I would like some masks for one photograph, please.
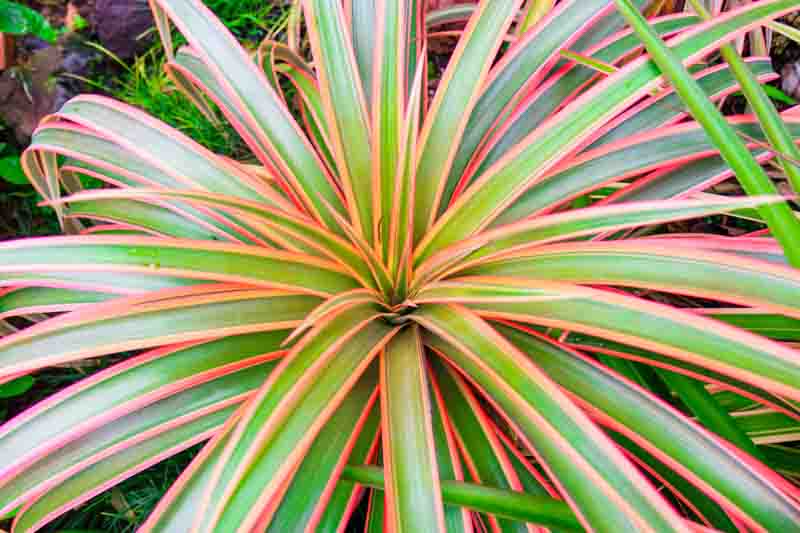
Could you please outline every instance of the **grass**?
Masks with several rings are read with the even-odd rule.
[[[247,152],[246,146],[227,121],[212,122],[206,117],[179,92],[175,88],[163,69],[166,59],[159,45],[155,45],[136,59],[111,87],[109,91],[114,98],[143,109],[153,116],[178,129],[214,152],[238,159],[245,159]]]
[[[240,160],[247,160],[250,156],[246,146],[232,127],[224,119],[218,124],[209,120],[178,91],[163,70],[166,58],[160,42],[154,42],[146,52],[139,56],[129,65],[117,60],[122,67],[122,72],[112,78],[90,80],[91,84],[117,99],[145,110],[153,116],[178,129],[216,153]],[[253,51],[265,37],[276,37],[286,29],[291,4],[280,5],[280,0],[269,1],[261,0],[206,0],[206,4],[244,45]],[[175,34],[175,42],[181,44],[182,37]]]
[[[289,2],[278,0],[206,0],[205,3],[240,40],[259,41],[266,36],[283,30],[287,24],[289,12]]]
[[[121,483],[113,490],[104,493],[94,498],[75,511],[68,513],[42,530],[44,532],[53,532],[66,533],[69,529],[76,532],[132,533],[146,518],[172,483],[189,463],[199,450],[199,445],[168,459]]]

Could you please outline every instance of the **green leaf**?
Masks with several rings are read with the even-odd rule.
[[[472,112],[457,151],[444,194],[444,206],[448,205],[453,191],[475,153],[488,135],[498,133],[497,128],[511,121],[511,112],[521,99],[526,90],[537,78],[560,49],[571,44],[581,34],[580,30],[603,10],[607,8],[608,0],[585,0],[563,4],[556,9],[550,22],[536,33],[522,37],[493,71]],[[597,23],[588,33],[602,31],[603,25]],[[499,137],[506,137],[506,131]]]
[[[68,429],[62,441],[57,437],[43,443],[41,439],[36,439],[41,451],[31,458],[19,453],[14,455],[33,462],[0,488],[2,506],[30,501],[43,492],[58,490],[59,485],[77,473],[94,470],[105,461],[107,452],[121,453],[141,445],[144,440],[160,440],[188,425],[211,415],[219,424],[225,421],[233,412],[263,381],[278,364],[275,360],[249,366],[237,372],[229,372],[215,379],[204,376],[206,382],[177,391],[163,399],[159,399],[139,409],[116,409],[116,418],[91,431],[75,432]],[[145,396],[138,401],[149,399]]]
[[[441,481],[464,481],[465,476],[457,442],[449,424],[448,411],[443,399],[436,375],[436,367],[439,363],[437,358],[428,357],[428,361],[432,371],[430,383],[432,401],[431,406],[432,424],[439,474]],[[468,509],[452,505],[444,505],[445,523],[448,531],[463,531],[472,520]]]
[[[502,40],[522,2],[518,0],[493,0],[481,2],[476,12],[471,16],[469,25],[460,39],[459,44],[441,80],[427,117],[421,136],[415,195],[414,239],[418,242],[433,222],[443,204],[446,181],[455,156],[455,146],[464,135],[471,112],[476,102]]]
[[[711,487],[714,492],[732,502],[751,519],[769,531],[791,530],[800,518],[800,507],[784,494],[774,475],[767,478],[763,473],[763,467],[751,459],[743,459],[722,440],[692,424],[682,413],[668,407],[657,398],[633,386],[613,372],[576,353],[563,350],[553,342],[507,327],[499,326],[500,331],[521,349],[560,385],[627,428],[626,436],[637,435],[636,442],[651,452],[656,450],[672,459],[668,466],[679,464]]]
[[[662,370],[658,372],[664,380],[696,417],[709,429],[758,459],[762,459],[759,451],[747,434],[737,423],[735,419],[717,403],[713,395],[706,390],[704,383],[674,372]]]
[[[289,479],[318,434],[333,412],[367,369],[377,353],[393,335],[394,330],[384,322],[376,320],[376,309],[371,305],[360,305],[319,323],[283,360],[281,366],[258,392],[223,456],[224,467],[217,471],[208,489],[212,497],[209,508],[197,518],[201,531],[236,531],[240,526],[257,523],[268,524],[272,516],[262,516],[262,510],[256,503],[267,497],[280,501],[284,491],[282,480]]]
[[[793,98],[780,89],[772,85],[766,84],[762,84],[762,88],[767,95],[774,100],[787,104],[791,105],[795,105],[799,102]]]
[[[293,530],[298,531],[312,523],[317,523],[328,510],[331,495],[325,492],[337,484],[339,472],[346,464],[351,446],[373,442],[379,426],[380,416],[376,400],[377,376],[375,372],[368,372],[359,381],[342,403],[317,437],[305,457],[293,479],[267,531],[277,533]]]
[[[465,240],[443,251],[421,266],[417,272],[418,279],[427,279],[435,272],[445,266],[453,267],[452,258],[471,250],[464,261],[466,265],[454,267],[469,269],[468,265],[492,262],[492,257],[516,257],[525,255],[526,250],[535,250],[538,245],[545,249],[544,245],[552,241],[571,240],[596,233],[618,229],[633,228],[701,217],[741,208],[758,205],[762,202],[781,201],[780,197],[760,199],[756,198],[722,199],[718,201],[669,201],[616,204],[587,208],[581,208],[555,214],[535,217],[484,232],[473,238]]]
[[[588,138],[596,128],[611,116],[625,108],[657,84],[661,74],[656,64],[644,57],[632,62],[566,106],[544,125],[532,133],[465,191],[425,235],[416,252],[418,262],[449,245],[477,232],[497,217],[534,182],[543,176],[584,139]],[[755,3],[736,11],[733,16],[718,19],[683,33],[673,52],[685,62],[701,52],[713,50],[722,41],[740,33],[751,24],[797,8],[793,0],[775,0]],[[765,194],[775,193],[771,190]]]
[[[752,156],[743,141],[735,133],[721,113],[705,94],[685,68],[680,57],[662,41],[628,0],[614,0],[619,10],[642,40],[653,61],[672,84],[694,117],[703,127],[735,174],[742,186],[749,195],[775,194],[778,190],[762,167]],[[800,224],[787,203],[761,207],[759,211],[782,246],[791,264],[800,267]],[[753,98],[759,87],[737,54],[728,53],[733,49],[722,46],[722,52],[735,72],[746,93],[751,96],[751,102],[760,105],[759,119],[763,122],[768,114],[763,109],[771,106],[766,97]],[[780,120],[771,120],[775,128],[766,130],[769,134],[781,128],[782,139],[789,138],[788,132],[780,127]],[[791,143],[794,151],[793,141],[783,141]]]
[[[219,429],[211,440],[205,444],[200,452],[172,485],[142,526],[146,530],[156,533],[177,533],[185,529],[196,517],[202,506],[202,498],[215,468],[219,463],[221,455],[230,439],[231,432],[241,415],[242,409],[229,417],[224,426]]]
[[[411,17],[410,3],[381,0],[378,4],[379,12],[375,14],[375,23],[382,26],[369,30],[377,35],[375,44],[381,60],[373,67],[376,79],[372,80],[379,88],[372,96],[373,116],[372,148],[374,166],[379,175],[377,179],[373,178],[373,194],[380,194],[379,202],[374,202],[378,208],[373,216],[377,231],[376,240],[380,241],[384,257],[389,257],[389,248],[396,236],[392,232],[393,212],[397,199],[397,183],[412,182],[410,177],[405,176],[407,168],[413,167],[414,162],[398,165],[399,158],[404,155],[408,158],[417,156],[410,145],[409,134],[416,140],[418,111],[415,102],[409,100],[407,88],[412,80],[406,80],[409,61],[408,25]],[[408,120],[415,126],[407,134]],[[404,117],[404,111],[408,108],[408,113],[417,113],[409,117]],[[400,209],[404,209],[405,201],[400,201]]]
[[[735,526],[725,511],[704,492],[688,481],[673,469],[661,462],[631,440],[612,430],[608,430],[610,436],[623,447],[633,457],[641,464],[651,469],[666,483],[670,484],[670,490],[688,500],[693,512],[707,520],[711,526],[728,533],[740,533],[740,529]]]
[[[516,278],[497,277],[440,283],[435,295],[422,296],[421,301],[445,301],[465,304],[485,317],[515,320],[601,336],[619,342],[625,342],[663,353],[671,358],[697,365],[795,400],[800,400],[800,364],[793,349],[692,313],[618,292],[544,281],[522,281]]]
[[[477,396],[472,391],[462,377],[438,360],[430,364],[436,371],[437,379],[453,430],[457,437],[460,447],[470,466],[473,480],[483,485],[506,490],[521,490],[522,486],[504,447],[495,433],[495,428]],[[501,519],[495,525],[503,532],[521,532],[526,530],[523,524]],[[496,520],[493,516],[492,523]]]
[[[89,500],[94,493],[108,485],[114,485],[156,463],[207,439],[233,414],[233,407],[208,414],[133,446],[111,456],[91,468],[84,470],[68,479],[57,487],[48,491],[32,501],[30,506],[25,508],[15,522],[15,529],[21,533],[27,533],[37,529],[53,518]]]
[[[725,388],[745,396],[752,401],[789,414],[796,417],[800,417],[800,412],[796,403],[746,382],[712,370],[708,366],[690,363],[636,347],[603,339],[585,334],[570,332],[566,342],[568,346],[588,353],[597,354],[599,358],[620,358],[625,361],[640,361],[649,368],[654,371],[653,367],[664,368],[691,376],[702,376],[710,382],[720,385]],[[664,389],[659,389],[663,397],[669,397]]]
[[[384,447],[384,462],[389,482],[387,497],[389,528],[403,533],[426,532],[445,532],[445,526],[438,470],[433,436],[426,362],[417,326],[404,330],[390,342],[381,358],[381,403],[383,410],[382,439]]]
[[[272,287],[307,292],[299,286],[309,284],[308,292],[322,295],[357,288],[358,284],[336,264],[300,254],[272,251],[264,247],[222,244],[205,241],[144,237],[56,237],[46,240],[15,242],[0,246],[0,257],[4,263],[0,270],[0,277],[37,278],[35,264],[60,265],[60,270],[50,268],[51,272],[86,272],[88,265],[108,265],[108,271],[121,270],[160,277],[161,275],[233,283],[247,283],[252,286],[267,285]]]
[[[10,183],[17,185],[29,185],[30,183],[21,166],[19,156],[14,155],[0,158],[0,178],[1,178]]]
[[[0,0],[0,32],[15,35],[22,35],[31,34],[35,36],[54,44],[59,34],[41,14],[35,10],[23,5],[6,0]]]
[[[667,239],[636,239],[556,244],[538,247],[471,267],[467,267],[464,275],[509,276],[518,279],[564,281],[579,284],[605,284],[659,290],[705,297],[745,305],[763,304],[771,312],[800,317],[800,274],[794,269],[730,254],[708,251],[700,252],[685,245],[682,246]],[[736,279],[736,284],[731,284],[731,275]]]
[[[229,118],[262,163],[268,168],[275,167],[309,208],[331,229],[339,226],[328,208],[338,209],[341,205],[335,186],[321,160],[287,108],[266,79],[263,72],[208,9],[199,0],[159,0],[152,3],[168,16],[197,52],[206,66],[201,75],[208,74],[210,93],[225,96],[218,101],[221,106],[230,110]],[[170,32],[159,27],[169,54],[172,49]]]
[[[154,409],[152,415],[140,414],[128,416],[142,402],[150,404],[170,395],[179,395],[183,399],[165,411],[172,418],[195,402],[202,408],[210,401],[220,401],[256,388],[275,363],[258,364],[264,360],[263,354],[281,355],[280,346],[287,336],[286,332],[266,332],[224,338],[187,347],[153,351],[128,360],[82,381],[65,390],[60,401],[53,404],[42,403],[28,410],[24,419],[18,418],[6,425],[0,439],[0,455],[15,458],[15,462],[33,461],[33,467],[26,468],[11,486],[0,483],[1,508],[15,496],[9,490],[18,491],[54,476],[64,464],[73,465],[68,452],[58,453],[51,452],[54,446],[85,437],[97,429],[97,421],[102,419],[108,428],[107,434],[130,431],[164,415],[164,410]],[[210,385],[192,392],[188,382],[200,384],[210,379]],[[99,437],[89,437],[88,441],[103,442]],[[235,368],[246,368],[255,366],[249,370],[235,372]],[[49,452],[54,456],[39,464]],[[223,378],[233,371],[233,377]],[[118,423],[124,415],[126,422]]]
[[[7,399],[22,395],[32,388],[35,383],[35,378],[31,376],[24,376],[2,384],[0,384],[0,399]]]
[[[384,530],[386,505],[385,502],[386,499],[384,493],[373,489],[369,494],[369,506],[367,512],[365,531],[365,533],[382,533]]]
[[[638,531],[637,523],[647,523],[654,531],[683,531],[682,522],[641,475],[633,469],[615,446],[541,369],[485,322],[465,308],[431,304],[423,307],[411,316],[433,334],[426,337],[426,344],[443,354],[491,396],[495,405],[512,421],[524,437],[526,446],[536,452],[580,512],[586,525],[598,531]],[[596,480],[599,475],[605,481],[601,486]]]
[[[4,375],[80,359],[128,350],[158,346],[172,342],[205,339],[232,334],[291,329],[320,301],[312,297],[248,291],[216,291],[207,287],[199,289],[179,289],[171,294],[157,292],[145,297],[135,297],[98,304],[88,313],[75,312],[40,323],[15,334],[0,339],[0,369]]]
[[[350,213],[351,221],[369,244],[374,244],[374,195],[378,193],[372,181],[372,143],[370,121],[358,67],[347,32],[342,3],[338,0],[311,0],[304,3],[307,25],[311,43],[314,53],[330,142]]]
[[[766,92],[733,45],[727,44],[719,49],[723,59],[727,62],[739,83],[751,109],[756,116],[770,144],[777,152],[786,156],[781,158],[780,162],[789,181],[796,192],[800,190],[800,168],[790,161],[800,161],[800,152],[795,143],[794,138]],[[704,6],[695,2],[691,3],[699,15],[706,19],[710,19],[711,15],[705,10]],[[782,236],[775,235],[780,240]]]
[[[585,531],[566,502],[545,496],[536,496],[520,492],[504,490],[477,484],[454,481],[442,481],[442,498],[444,502],[454,505],[466,507],[476,511],[492,514],[514,520],[553,527],[556,531],[563,532],[577,533]],[[382,490],[385,486],[382,471],[374,467],[349,465],[343,472],[343,478]],[[383,494],[375,491],[379,502],[383,500]],[[382,531],[381,527],[374,531]],[[370,502],[374,505],[376,500]]]
[[[353,0],[344,5],[350,8],[346,16],[350,23],[350,28],[352,36],[354,50],[364,94],[369,107],[371,107],[373,98],[372,91],[372,85],[376,45],[380,34],[376,29],[376,6],[383,7],[383,2],[372,0]],[[402,2],[393,2],[398,6]]]
[[[575,64],[561,76],[552,76],[548,79],[549,83],[542,84],[528,99],[522,101],[518,110],[507,119],[501,135],[497,135],[487,147],[488,151],[481,159],[481,163],[476,172],[475,179],[484,173],[492,164],[517,145],[529,134],[543,123],[547,118],[561,107],[565,99],[570,97],[586,84],[591,82],[596,73]],[[613,64],[620,62],[638,46],[637,38],[626,31],[615,35],[609,42],[600,44],[585,51],[598,60]],[[691,26],[697,22],[697,16],[677,15],[653,22],[654,27],[661,34],[670,34]],[[612,12],[599,23],[593,26],[591,31],[586,33],[580,41],[589,40],[593,41],[601,35],[609,31],[608,18],[621,19],[616,12]],[[561,61],[557,67],[561,68],[570,67],[568,63]],[[576,46],[575,50],[581,50],[581,46]],[[624,23],[619,19],[619,26]]]

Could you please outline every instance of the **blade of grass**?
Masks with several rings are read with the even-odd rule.
[[[716,107],[708,99],[697,83],[684,67],[682,62],[652,29],[644,18],[629,0],[615,0],[619,10],[639,36],[649,53],[653,62],[660,68],[664,76],[670,80],[695,119],[701,124],[720,151],[721,155],[734,171],[741,185],[749,195],[776,194],[777,189],[764,170],[752,156],[744,143],[736,134]],[[788,260],[794,267],[800,267],[800,223],[787,203],[761,207],[759,211],[776,237],[783,247]],[[741,69],[737,72],[734,65],[730,66],[740,77],[747,66],[740,65]],[[796,149],[791,142],[792,150]]]

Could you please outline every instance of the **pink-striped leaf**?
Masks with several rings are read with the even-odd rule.
[[[361,305],[322,321],[282,360],[281,364],[261,388],[239,424],[224,452],[220,466],[216,469],[204,498],[206,511],[198,515],[195,525],[202,531],[234,530],[259,524],[268,525],[285,493],[293,475],[318,433],[373,360],[375,355],[395,333],[394,329],[379,320],[373,305]]]
[[[600,531],[623,527],[660,531],[683,531],[683,526],[678,516],[586,416],[535,364],[476,315],[462,307],[433,304],[414,314],[414,319],[434,334],[425,341],[449,359],[475,382],[507,416],[509,421],[524,437],[529,448],[536,451],[586,527]],[[573,435],[569,440],[565,434]]]
[[[649,393],[583,355],[566,349],[545,338],[506,328],[501,330],[507,338],[522,350],[558,383],[585,403],[590,412],[597,410],[614,421],[613,429],[624,429],[624,433],[679,472],[687,475],[726,507],[748,521],[751,527],[760,528],[770,531],[791,528],[800,518],[800,505],[795,498],[799,491],[756,459],[733,449],[727,442],[702,429],[684,415]]]
[[[380,360],[381,377],[380,382],[382,418],[382,435],[385,481],[387,530],[399,533],[423,531],[442,532],[446,531],[432,424],[426,361],[418,327],[413,326],[398,334],[387,346]]]

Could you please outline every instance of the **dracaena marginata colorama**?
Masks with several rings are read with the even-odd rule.
[[[759,83],[775,79],[767,57],[704,62],[722,46],[799,7],[797,0],[749,2],[708,20],[688,12],[643,21],[643,1],[581,0],[534,2],[491,0],[429,12],[420,0],[303,0],[303,29],[294,21],[287,44],[266,41],[255,56],[247,54],[199,0],[151,0],[175,85],[212,118],[229,121],[252,151],[253,161],[236,161],[211,153],[184,135],[126,105],[94,95],[75,98],[41,124],[22,160],[32,182],[61,218],[69,236],[15,241],[0,245],[1,319],[8,334],[0,340],[0,379],[9,380],[47,367],[129,351],[133,354],[43,401],[0,427],[0,514],[18,509],[13,533],[31,532],[139,471],[201,442],[203,447],[141,527],[146,532],[344,531],[359,519],[369,531],[800,531],[799,454],[791,445],[800,432],[799,275],[797,218],[761,167],[797,161],[774,140],[800,134],[800,114],[752,105],[756,114],[721,118],[714,104],[739,89],[756,103]],[[739,237],[664,232],[667,223],[722,213],[766,222],[761,230]],[[460,37],[434,92],[427,71],[430,42],[455,33]],[[751,197],[720,196],[712,187],[735,176]],[[78,190],[84,174],[109,184],[101,190]],[[19,330],[18,317],[44,318]],[[189,43],[174,51],[173,30]],[[771,116],[781,131],[760,127]]]

